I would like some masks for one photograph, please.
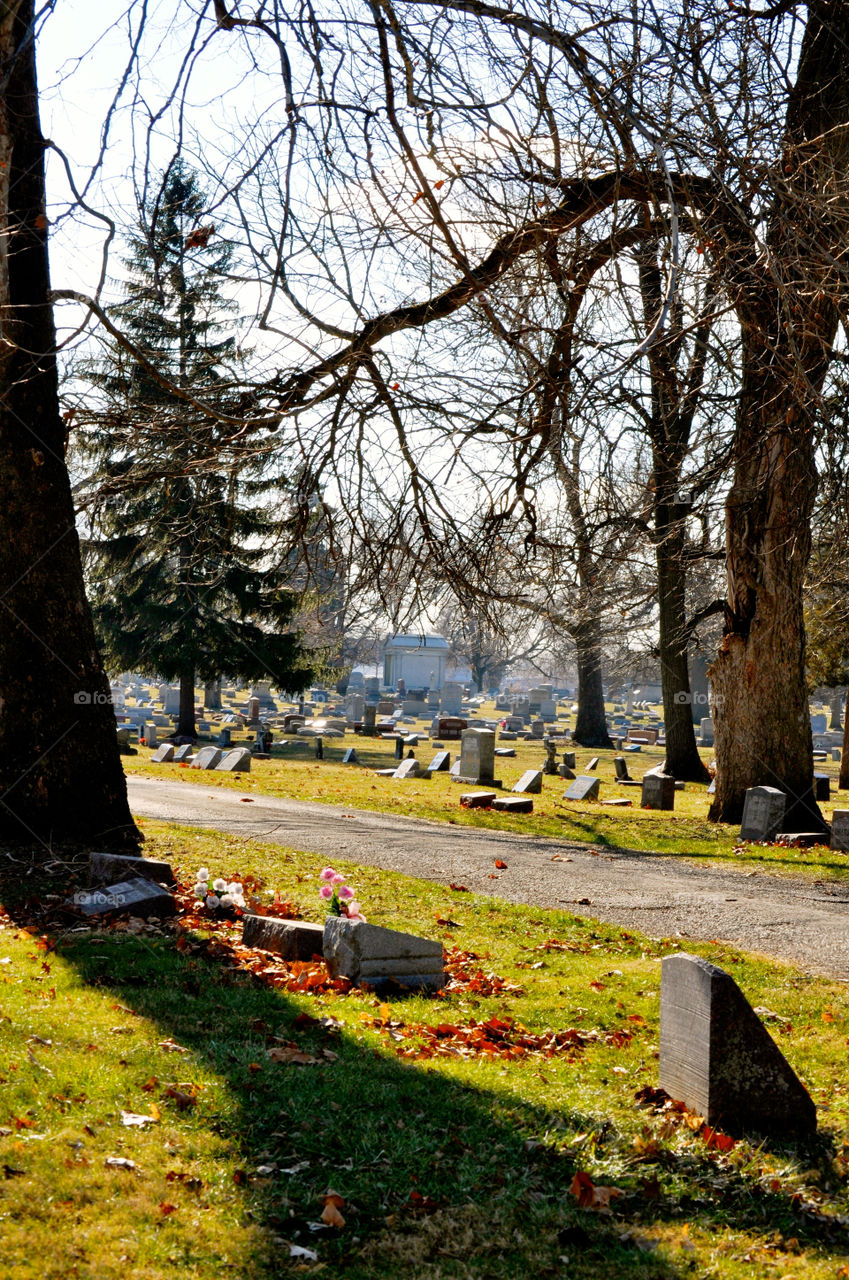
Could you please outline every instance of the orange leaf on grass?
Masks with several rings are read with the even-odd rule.
[[[508,865],[506,862],[500,859],[495,859],[494,864],[497,869],[507,869]]]
[[[159,1211],[165,1218],[177,1210],[177,1206],[167,1202],[161,1202],[159,1205]]]

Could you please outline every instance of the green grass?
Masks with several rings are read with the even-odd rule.
[[[459,794],[468,788],[452,782],[446,774],[434,774],[431,779],[402,782],[374,776],[374,770],[394,764],[394,743],[347,734],[345,739],[325,739],[323,761],[315,760],[313,742],[304,747],[275,747],[271,761],[253,761],[251,774],[228,774],[150,763],[151,750],[141,747],[137,757],[124,757],[127,773],[189,782],[207,788],[220,787],[258,794],[341,805],[481,828],[595,844],[600,846],[666,854],[780,874],[827,875],[840,879],[849,875],[849,859],[821,845],[810,849],[740,845],[739,828],[707,821],[710,802],[705,784],[688,783],[676,796],[674,814],[641,809],[639,789],[619,786],[615,781],[614,752],[576,748],[576,773],[582,772],[593,757],[599,756],[600,800],[625,799],[632,802],[631,808],[607,808],[604,804],[563,800],[568,785],[558,777],[543,777],[543,794],[535,797],[533,815],[511,816],[459,806]],[[542,745],[520,740],[506,744],[516,749],[516,758],[496,758],[496,773],[508,791],[527,768],[541,768],[545,753]],[[632,777],[637,778],[664,758],[663,748],[643,747],[642,752],[626,755]],[[848,804],[835,795],[839,765],[829,760],[816,768],[831,775],[834,800],[821,806],[828,818],[834,807]],[[434,754],[426,738],[415,751],[425,767]],[[360,766],[341,765],[342,754],[355,744]],[[445,743],[455,759],[460,743]],[[704,751],[706,763],[713,753]]]
[[[223,958],[208,955],[196,932],[176,946],[174,933],[46,929],[33,914],[33,899],[71,887],[73,868],[55,882],[17,875],[2,888],[10,914],[0,935],[0,1005],[0,1272],[18,1277],[171,1277],[337,1275],[348,1280],[512,1280],[516,1277],[833,1277],[849,1260],[846,1229],[849,1114],[845,1069],[849,1016],[847,987],[717,945],[690,947],[731,971],[753,1004],[773,1011],[768,1026],[820,1107],[820,1134],[805,1145],[741,1141],[723,1154],[686,1124],[635,1104],[636,1090],[657,1083],[659,963],[678,943],[649,939],[559,912],[510,904],[342,862],[372,922],[412,929],[479,957],[469,966],[501,977],[522,991],[487,995],[469,985],[441,998],[376,999],[365,993],[297,993],[270,986]],[[149,854],[169,858],[187,880],[201,863],[226,876],[254,874],[291,897],[307,918],[319,919],[316,858],[296,851],[191,829],[144,823]],[[426,1038],[409,1030],[421,1025],[467,1028],[495,1017],[539,1033],[576,1028],[587,1044],[560,1056],[405,1056]],[[569,1189],[578,1170],[622,1193],[604,1213],[580,1208]],[[275,1065],[266,1053],[275,1036],[319,1059],[315,1065]],[[345,1228],[313,1231],[330,1190],[344,1198]],[[122,1126],[120,1110],[155,1116],[143,1131]],[[290,1244],[317,1251],[318,1263],[289,1260]],[[105,1167],[107,1156],[132,1159],[134,1171]]]

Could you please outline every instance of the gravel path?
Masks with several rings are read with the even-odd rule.
[[[582,915],[622,925],[655,937],[672,936],[702,940],[718,939],[797,964],[807,971],[849,979],[849,883],[791,878],[698,865],[665,855],[596,849],[586,845],[450,825],[328,805],[257,796],[245,803],[240,792],[220,789],[211,794],[203,786],[130,776],[127,780],[131,809],[137,816],[208,828],[311,851],[328,862],[336,856],[446,884],[453,882],[508,901],[566,908]],[[507,870],[495,872],[496,857],[508,863]]]

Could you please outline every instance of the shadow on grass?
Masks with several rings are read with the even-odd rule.
[[[786,1196],[763,1192],[732,1168],[718,1181],[711,1157],[694,1153],[676,1173],[676,1193],[655,1197],[640,1184],[664,1167],[641,1165],[619,1182],[625,1193],[608,1217],[579,1209],[569,1190],[578,1162],[569,1142],[596,1128],[595,1154],[618,1145],[614,1127],[584,1113],[537,1107],[512,1093],[474,1087],[420,1062],[404,1062],[362,1040],[355,1027],[335,1027],[331,1016],[350,1000],[370,1014],[375,1001],[359,993],[327,999],[283,994],[224,962],[178,949],[173,938],[104,933],[58,937],[56,949],[90,987],[110,994],[191,1052],[180,1059],[179,1074],[190,1075],[193,1060],[214,1071],[226,1095],[216,1107],[198,1106],[185,1123],[212,1126],[244,1162],[244,1210],[264,1231],[268,1250],[243,1275],[273,1277],[305,1264],[289,1260],[289,1241],[317,1251],[324,1266],[348,1280],[449,1280],[509,1280],[520,1275],[541,1277],[568,1274],[576,1280],[610,1274],[640,1280],[676,1280],[692,1270],[646,1250],[640,1231],[652,1223],[680,1227],[682,1211],[708,1231],[727,1226],[796,1236],[804,1246],[829,1247],[832,1226],[794,1214]],[[330,1188],[345,1198],[346,1229],[313,1231]],[[277,1065],[265,1053],[277,1036],[319,1059],[316,1065]],[[507,1072],[537,1071],[535,1062],[504,1064]],[[440,1004],[433,1004],[432,1022],[441,1021]],[[25,910],[17,910],[16,923],[29,923]]]

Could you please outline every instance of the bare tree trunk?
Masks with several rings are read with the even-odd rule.
[[[693,722],[687,654],[684,560],[684,525],[679,513],[669,506],[659,504],[656,511],[656,559],[658,583],[659,621],[659,645],[666,745],[666,772],[680,780],[703,782],[709,781],[709,774],[698,752]]]
[[[195,690],[194,683],[195,675],[194,668],[183,670],[180,677],[180,705],[176,735],[193,739],[197,737],[197,732],[195,720]]]
[[[66,437],[59,411],[53,316],[50,304],[44,181],[44,145],[39,122],[34,43],[33,0],[2,0],[0,7],[0,427],[0,472],[2,476],[4,533],[0,541],[0,831],[3,839],[46,841],[72,839],[116,846],[137,845],[139,837],[129,812],[108,682],[98,653],[84,587],[69,479],[65,459]]]
[[[578,689],[578,712],[573,738],[580,745],[589,747],[612,748],[612,743],[607,729],[602,681],[601,646],[600,626],[597,621],[591,620],[581,624],[573,633],[577,651]]]
[[[786,791],[795,814],[793,830],[820,829],[824,822],[813,796],[813,755],[806,681],[802,586],[810,549],[810,519],[816,487],[811,431],[799,431],[804,375],[798,370],[795,384],[768,367],[775,349],[753,351],[750,336],[741,400],[735,477],[726,506],[728,596],[724,633],[719,654],[710,670],[718,768],[716,794],[710,817],[732,823],[741,819],[746,788],[765,784]]]

